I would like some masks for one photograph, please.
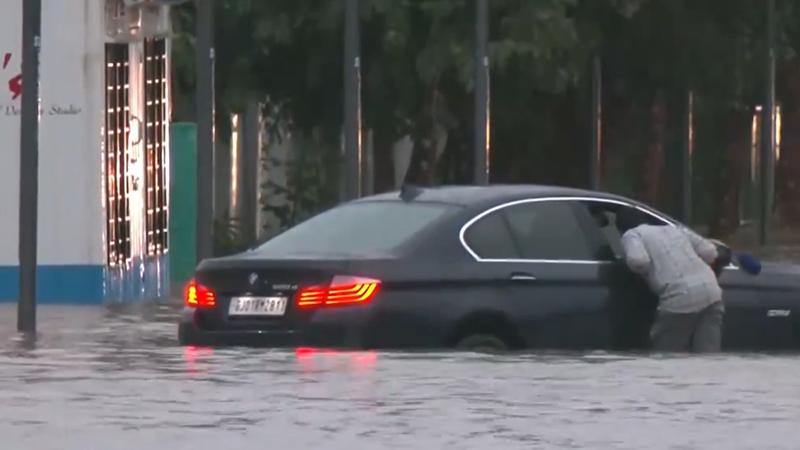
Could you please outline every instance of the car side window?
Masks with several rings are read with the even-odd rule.
[[[478,257],[485,259],[518,259],[521,257],[519,251],[515,245],[505,219],[501,211],[496,211],[481,218],[467,228],[464,238],[467,244]]]
[[[643,224],[645,223],[653,225],[664,225],[666,222],[656,217],[635,208],[621,204],[598,201],[587,201],[582,203],[587,207],[588,217],[592,224],[598,228],[603,237],[603,248],[601,252],[603,259],[620,258],[624,256],[624,250],[622,244],[622,233],[617,224],[617,216],[620,211],[625,210],[633,210],[636,216],[640,218],[639,223]]]
[[[545,201],[520,204],[503,209],[515,240],[518,244],[523,259],[566,260],[593,261],[597,259],[597,245],[581,226],[575,213],[574,202],[566,201]]]

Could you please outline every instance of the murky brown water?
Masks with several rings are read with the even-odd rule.
[[[247,449],[251,448],[338,449],[407,448],[411,449],[590,448],[800,448],[800,356],[725,355],[712,357],[666,358],[598,354],[584,355],[521,355],[493,357],[463,354],[279,351],[248,349],[211,349],[177,347],[170,314],[114,316],[92,307],[39,307],[40,338],[34,348],[15,339],[15,305],[0,305],[0,449]]]

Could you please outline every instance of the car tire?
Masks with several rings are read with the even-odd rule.
[[[496,336],[489,334],[473,334],[464,337],[457,342],[456,349],[484,353],[497,353],[506,352],[508,349],[508,345],[501,339]]]

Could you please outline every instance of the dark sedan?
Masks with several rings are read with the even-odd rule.
[[[616,214],[623,209],[634,209],[643,222],[683,226],[660,212],[626,198],[597,192],[542,186],[411,188],[358,200],[328,210],[241,254],[202,261],[186,290],[186,303],[179,325],[179,341],[186,345],[249,345],[357,348],[574,349],[645,350],[657,302],[641,279],[628,270],[621,260],[621,236],[615,225]],[[738,268],[735,258],[719,271],[726,307],[723,344],[725,350],[787,350],[800,348],[800,270],[793,266],[764,264],[761,273],[754,276]]]

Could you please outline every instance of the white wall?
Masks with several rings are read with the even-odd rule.
[[[20,73],[21,33],[21,2],[6,2],[3,13],[0,17],[0,140],[0,210],[0,236],[0,265],[17,264],[18,206],[19,184],[19,121],[18,112],[21,98],[14,100],[8,84],[12,78]]]
[[[39,149],[39,264],[102,264],[104,260],[101,182],[102,156],[101,151],[104,96],[104,58],[102,0],[44,0],[42,6],[42,36],[40,93],[42,104]],[[4,1],[0,18],[0,67],[7,52],[13,54],[6,69],[0,69],[0,199],[0,265],[17,265],[19,157],[19,115],[7,114],[13,110],[19,110],[20,98],[13,100],[6,81],[21,71],[21,1]]]

